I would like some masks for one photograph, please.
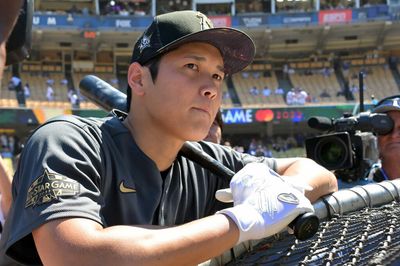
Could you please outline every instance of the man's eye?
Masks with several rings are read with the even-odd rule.
[[[218,74],[214,74],[213,77],[215,79],[219,81],[224,79],[223,78],[222,76]]]
[[[187,67],[194,70],[198,70],[198,66],[196,64],[190,63],[185,65],[187,66],[185,67]]]

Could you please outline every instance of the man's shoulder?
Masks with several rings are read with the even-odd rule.
[[[61,115],[52,118],[48,120],[39,127],[39,128],[48,127],[69,127],[73,125],[79,127],[79,128],[92,127],[100,127],[106,120],[105,118],[89,117],[82,117],[74,115]]]
[[[36,140],[42,141],[46,139],[52,139],[67,140],[68,136],[76,138],[77,136],[82,135],[80,136],[88,135],[92,136],[96,135],[101,136],[102,126],[106,121],[102,118],[86,118],[73,115],[60,115],[62,116],[57,116],[50,119],[35,129],[30,135],[29,140]]]

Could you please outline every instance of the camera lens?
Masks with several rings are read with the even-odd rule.
[[[324,138],[320,140],[317,144],[315,150],[317,162],[329,169],[340,169],[344,165],[347,160],[348,154],[348,150],[345,143],[341,138],[333,137],[327,137],[329,138]]]

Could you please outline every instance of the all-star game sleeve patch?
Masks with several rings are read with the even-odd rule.
[[[52,173],[49,172],[48,169],[44,169],[43,174],[33,181],[28,190],[25,208],[38,206],[39,205],[56,201],[61,197],[77,195],[80,191],[80,184],[77,182],[67,177]]]

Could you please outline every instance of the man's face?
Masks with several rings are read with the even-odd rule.
[[[163,56],[160,62],[158,75],[154,83],[151,79],[150,74],[147,67],[143,82],[146,94],[142,97],[145,103],[146,109],[153,127],[155,126],[167,135],[180,140],[191,140],[196,141],[201,140],[206,136],[215,117],[221,103],[221,89],[224,77],[223,66],[223,59],[218,49],[211,45],[204,43],[191,43],[185,44]]]
[[[381,159],[397,158],[399,156],[400,148],[400,111],[391,111],[387,112],[387,114],[390,118],[391,117],[394,122],[394,126],[392,132],[386,135],[379,135],[378,138],[378,146],[379,152]]]

